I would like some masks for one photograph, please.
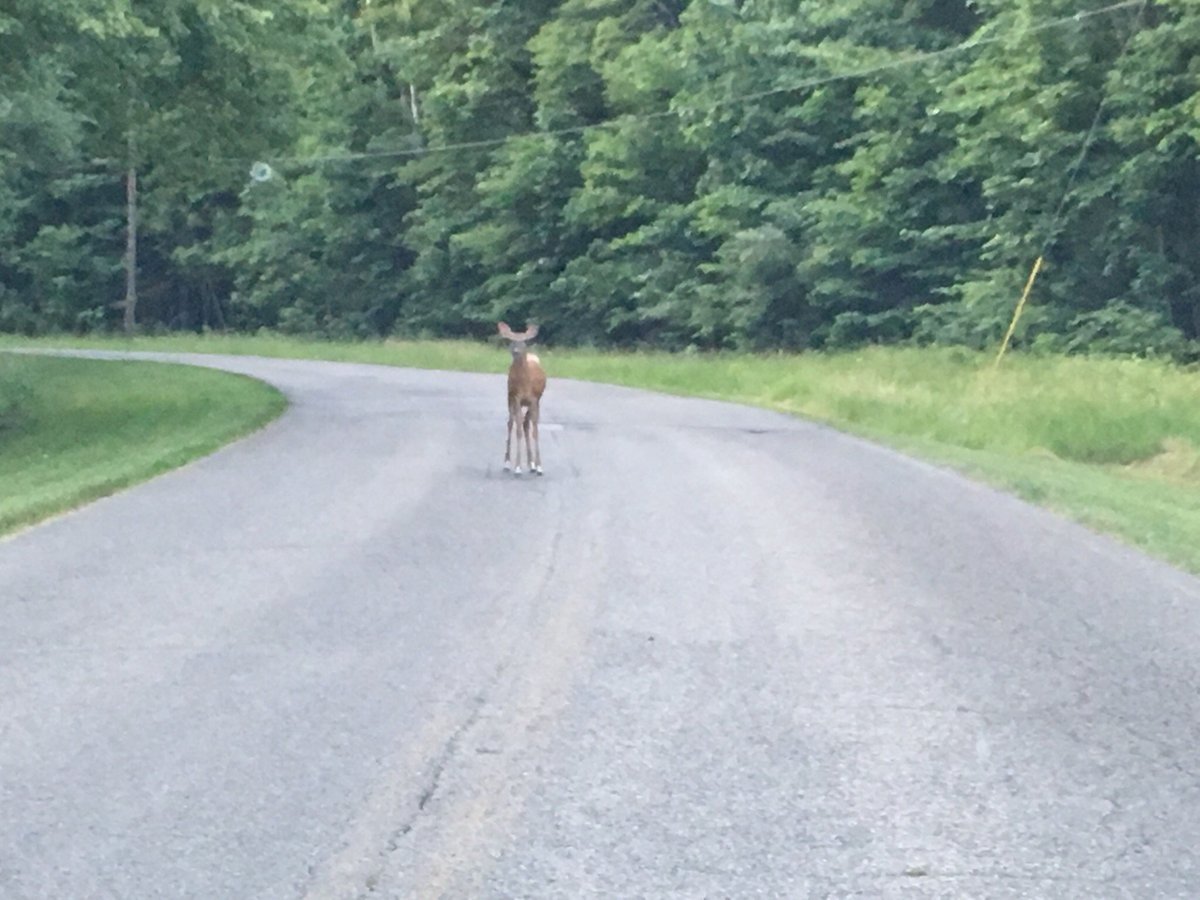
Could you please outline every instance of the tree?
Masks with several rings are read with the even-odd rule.
[[[547,339],[592,344],[717,348],[834,347],[870,341],[943,341],[985,346],[999,339],[1034,258],[1049,251],[1018,344],[1184,354],[1200,336],[1200,274],[1194,253],[1200,192],[1195,60],[1200,49],[1200,0],[1165,0],[1076,14],[1076,0],[553,0],[508,5],[471,0],[308,0],[283,6],[260,0],[67,0],[53,4],[9,0],[0,28],[0,329],[111,328],[124,312],[153,327],[264,327],[321,335],[490,334],[496,318],[542,320]],[[130,207],[137,211],[137,294],[121,285]]]

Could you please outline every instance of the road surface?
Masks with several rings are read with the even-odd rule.
[[[285,391],[293,406],[267,429],[187,467],[0,542],[0,898],[32,898],[825,898],[1198,898],[1200,890],[1200,583],[1117,544],[955,475],[800,420],[736,406],[551,379],[543,406],[544,479],[503,472],[503,377],[297,361],[204,357],[191,360],[260,377]]]

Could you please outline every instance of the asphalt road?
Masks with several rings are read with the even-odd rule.
[[[1200,582],[1009,497],[830,430],[768,412],[553,379],[543,402],[544,479],[503,472],[504,379],[326,363],[204,357],[201,362],[255,375],[284,389],[293,407],[268,429],[183,469],[0,542],[0,898],[102,898],[663,897],[1200,898]]]

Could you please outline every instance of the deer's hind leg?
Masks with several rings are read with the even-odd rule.
[[[528,417],[531,421],[532,435],[533,441],[532,446],[533,458],[531,464],[531,471],[539,475],[543,474],[540,456],[540,441],[539,430],[540,408],[540,400],[536,400],[529,406]]]
[[[531,422],[533,414],[531,406],[522,405],[519,412],[520,420],[520,429],[523,437],[526,453],[526,460],[528,467],[531,472],[535,472],[533,453],[533,448],[531,438]]]

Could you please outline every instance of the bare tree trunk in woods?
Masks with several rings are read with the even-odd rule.
[[[224,333],[227,329],[226,323],[220,300],[212,284],[211,280],[205,279],[203,286],[203,290],[207,297],[207,306],[211,308],[213,320],[218,330]]]
[[[419,124],[419,109],[415,84],[409,83],[409,90],[410,108],[414,124]],[[375,23],[372,21],[369,26],[369,33],[373,52],[378,53],[380,46]],[[411,2],[402,5],[407,22],[411,25],[415,3]],[[370,7],[371,0],[366,0],[364,6]]]
[[[127,173],[126,191],[127,207],[127,241],[125,265],[126,275],[126,288],[124,304],[124,329],[127,334],[133,334],[136,325],[137,285],[137,168],[131,163]]]

